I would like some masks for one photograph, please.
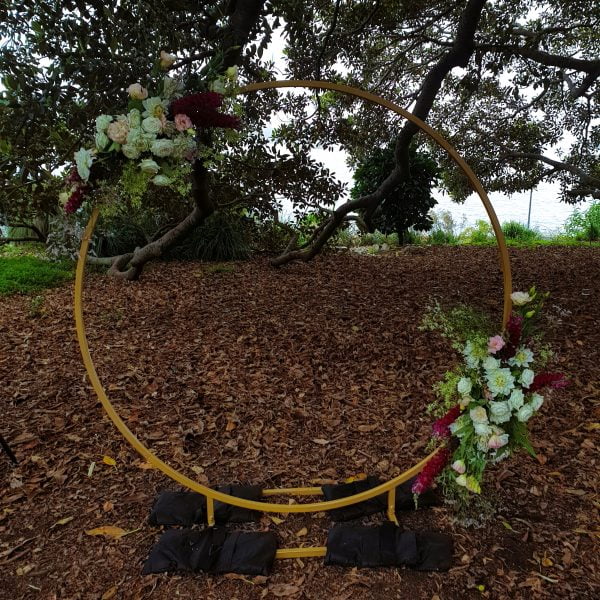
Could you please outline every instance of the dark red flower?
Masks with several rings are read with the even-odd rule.
[[[536,375],[529,389],[530,392],[534,392],[545,387],[549,386],[555,389],[567,387],[570,383],[562,373],[542,373]]]
[[[78,173],[77,168],[73,167],[69,173],[69,174],[66,179],[66,184],[68,185],[82,182],[82,180]]]
[[[457,419],[461,412],[461,409],[459,405],[455,405],[442,417],[435,421],[432,428],[434,437],[443,438],[450,437],[450,433],[449,426]]]
[[[75,189],[72,193],[64,207],[65,213],[70,214],[75,212],[82,205],[87,187],[85,186],[80,186]]]
[[[240,127],[240,121],[238,117],[220,113],[216,110],[221,107],[223,100],[223,96],[215,92],[202,92],[194,94],[188,95],[176,100],[171,103],[170,108],[172,115],[181,114],[187,115],[195,126],[203,128],[213,127],[228,128],[236,129]]]
[[[450,457],[450,449],[447,447],[443,447],[430,459],[416,478],[411,489],[414,494],[421,494],[428,489],[447,463]]]
[[[506,328],[506,345],[502,348],[498,354],[499,358],[506,360],[515,356],[516,352],[521,340],[523,325],[523,318],[519,315],[513,314],[509,319]]]

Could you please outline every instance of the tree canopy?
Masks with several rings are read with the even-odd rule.
[[[113,109],[129,83],[157,78],[157,58],[162,49],[178,57],[171,72],[183,79],[189,92],[205,89],[210,74],[237,63],[243,82],[280,78],[324,79],[368,89],[402,106],[443,133],[467,159],[488,189],[511,193],[530,188],[543,180],[560,182],[562,199],[569,202],[600,196],[600,129],[598,110],[600,63],[600,5],[592,0],[459,0],[377,0],[293,2],[289,0],[259,0],[124,2],[44,1],[6,2],[0,8],[0,71],[4,87],[0,99],[0,213],[5,221],[57,209],[55,176],[79,145],[97,114]],[[374,212],[389,190],[409,175],[408,153],[411,143],[430,145],[414,126],[381,109],[335,93],[282,94],[263,92],[244,99],[244,136],[227,151],[230,160],[216,168],[210,185],[214,208],[237,201],[263,215],[275,212],[282,195],[290,198],[298,212],[321,208],[329,214],[304,248],[289,247],[276,263],[314,257],[350,212]],[[333,206],[343,186],[309,156],[315,145],[344,148],[355,166],[376,146],[382,147],[394,142],[396,165],[375,192]],[[438,148],[428,147],[442,168],[442,184],[461,202],[471,191],[467,181]],[[284,65],[270,61],[265,54],[275,31],[285,38]],[[268,140],[264,135],[275,113],[286,116]],[[175,210],[181,219],[192,205]]]

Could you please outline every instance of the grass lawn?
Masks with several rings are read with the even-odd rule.
[[[56,286],[74,277],[74,270],[71,262],[53,262],[32,256],[0,256],[0,295],[8,295],[16,293],[26,294],[50,287]]]

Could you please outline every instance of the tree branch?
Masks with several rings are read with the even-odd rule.
[[[590,175],[583,169],[577,166],[550,158],[538,153],[518,152],[509,152],[499,158],[523,158],[535,160],[543,162],[559,170],[566,171],[578,176],[582,182],[591,185],[596,186],[600,188],[600,179]]]
[[[396,166],[390,175],[386,178],[375,192],[347,202],[335,209],[329,219],[309,246],[302,250],[286,251],[271,261],[274,266],[279,266],[295,260],[310,260],[320,251],[349,213],[364,209],[368,212],[374,210],[388,193],[394,189],[409,172],[408,163],[408,148],[419,128],[411,122],[406,122],[398,136],[395,150]],[[412,113],[421,119],[426,120],[437,95],[447,74],[455,67],[466,67],[474,49],[474,37],[486,0],[469,0],[460,18],[453,45],[434,65],[425,78]]]

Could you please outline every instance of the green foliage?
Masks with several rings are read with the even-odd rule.
[[[196,228],[182,243],[170,250],[167,256],[172,259],[214,261],[242,260],[249,255],[250,250],[247,233],[244,229],[238,215],[225,212],[217,212],[210,216],[201,226]]]
[[[581,241],[600,241],[600,202],[594,202],[587,210],[583,212],[576,209],[567,220],[564,227],[567,234],[571,237]]]
[[[460,235],[459,238],[460,243],[478,245],[485,245],[495,243],[492,226],[486,221],[482,220],[477,220],[475,227],[466,228]]]
[[[444,374],[443,380],[434,385],[433,389],[439,400],[428,405],[427,412],[432,414],[437,417],[443,416],[450,408],[456,404],[458,396],[457,385],[461,377],[461,373],[458,370],[448,371]]]
[[[461,350],[467,340],[476,341],[486,340],[493,333],[495,329],[489,317],[483,313],[469,306],[461,304],[447,310],[442,307],[438,301],[434,300],[427,306],[419,329],[438,332],[452,343],[453,347]]]
[[[436,203],[431,192],[439,178],[439,170],[436,163],[430,155],[424,152],[419,152],[412,146],[409,153],[410,175],[386,196],[371,219],[373,226],[385,234],[396,232],[400,241],[404,243],[408,228],[425,231],[431,228],[433,222],[428,212]],[[354,186],[351,191],[351,197],[356,198],[374,192],[389,175],[395,167],[394,144],[383,148],[377,148],[364,160],[358,166],[354,174]]]
[[[296,232],[290,224],[277,221],[271,219],[261,220],[255,219],[247,228],[249,232],[251,249],[257,252],[263,252],[269,254],[275,254],[283,251],[291,238]]]
[[[130,161],[124,161],[124,165],[122,168],[122,174],[119,181],[120,186],[134,208],[140,208],[142,204],[142,200],[148,189],[149,183],[153,176],[152,174],[143,172],[139,167],[138,162]]]
[[[515,221],[509,221],[502,224],[502,230],[506,239],[528,243],[541,238],[539,232],[535,231],[520,223]]]
[[[0,257],[0,295],[7,295],[17,293],[26,294],[46,288],[56,286],[73,278],[74,274],[72,262],[52,262],[31,256],[21,256],[19,257]]]

